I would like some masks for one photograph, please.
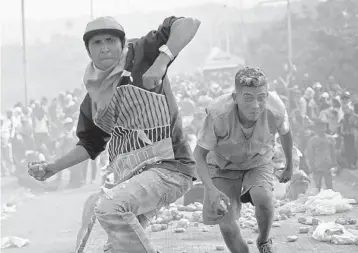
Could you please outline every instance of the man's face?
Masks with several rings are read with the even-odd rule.
[[[236,94],[235,99],[239,109],[246,118],[251,121],[257,121],[261,114],[266,107],[267,98],[268,94],[268,90],[267,86],[255,87],[246,87],[244,86],[236,89]]]
[[[122,52],[122,46],[121,41],[119,38],[109,34],[99,34],[92,37],[89,41],[88,46],[90,57],[94,63],[96,67],[102,70],[105,70],[112,66],[119,58]]]

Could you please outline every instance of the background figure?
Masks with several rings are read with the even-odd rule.
[[[317,135],[312,137],[308,142],[307,152],[306,154],[307,162],[312,173],[316,186],[320,192],[322,188],[322,181],[324,178],[325,184],[327,189],[333,189],[332,168],[336,167],[337,164],[335,148],[335,141],[333,137],[329,136],[325,133],[327,129],[327,125],[323,121],[317,120],[316,125]]]

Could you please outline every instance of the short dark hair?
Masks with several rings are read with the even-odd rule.
[[[256,67],[245,67],[237,71],[235,78],[235,86],[236,88],[247,87],[258,87],[267,86],[267,78],[264,72],[260,68]]]

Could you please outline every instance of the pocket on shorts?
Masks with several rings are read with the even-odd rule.
[[[163,183],[163,186],[166,190],[163,195],[162,197],[159,205],[163,206],[167,206],[172,203],[173,203],[178,199],[182,197],[185,193],[189,191],[193,184],[192,179],[193,178],[189,176],[182,173],[169,170],[160,168],[156,168],[153,170],[156,170]]]

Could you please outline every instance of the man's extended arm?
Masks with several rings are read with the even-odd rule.
[[[216,147],[217,143],[217,128],[215,127],[215,123],[214,119],[210,113],[207,113],[204,123],[200,131],[199,131],[197,143],[196,147],[194,151],[194,155],[197,165],[197,172],[199,177],[208,191],[215,190],[216,188],[213,183],[209,173],[209,167],[207,161],[207,156],[210,150],[212,150]]]
[[[56,173],[80,163],[89,159],[90,157],[87,151],[83,146],[77,145],[70,151],[54,161],[54,162],[50,163],[49,166],[50,170],[56,172]]]
[[[101,130],[98,126],[96,126],[91,118],[92,113],[91,108],[91,100],[88,93],[81,105],[79,118],[77,127],[76,134],[79,139],[78,143],[71,151],[59,158],[49,165],[51,171],[58,172],[87,160],[90,159],[94,160],[101,152],[105,150],[106,145],[110,137],[110,135]]]
[[[293,167],[293,157],[292,159],[293,141],[292,132],[290,129],[286,134],[282,135],[281,133],[280,135],[280,139],[285,156],[286,160],[286,167],[292,169]]]
[[[192,18],[186,17],[188,18],[180,18],[173,22],[171,26],[168,40],[166,43],[166,45],[172,53],[175,58],[179,53],[194,37],[201,23],[198,19]],[[155,61],[167,66],[171,61],[171,60],[166,54],[161,52]]]
[[[197,165],[197,173],[203,184],[209,192],[210,191],[217,189],[213,183],[209,173],[209,168],[206,159],[207,155],[209,152],[209,150],[207,150],[197,145],[194,150],[194,155]]]
[[[287,111],[284,104],[281,99],[277,98],[277,102],[276,115],[275,113],[276,119],[276,124],[277,130],[279,134],[282,147],[283,148],[286,160],[286,169],[292,170],[293,168],[293,160],[292,156],[293,144],[293,138]]]

